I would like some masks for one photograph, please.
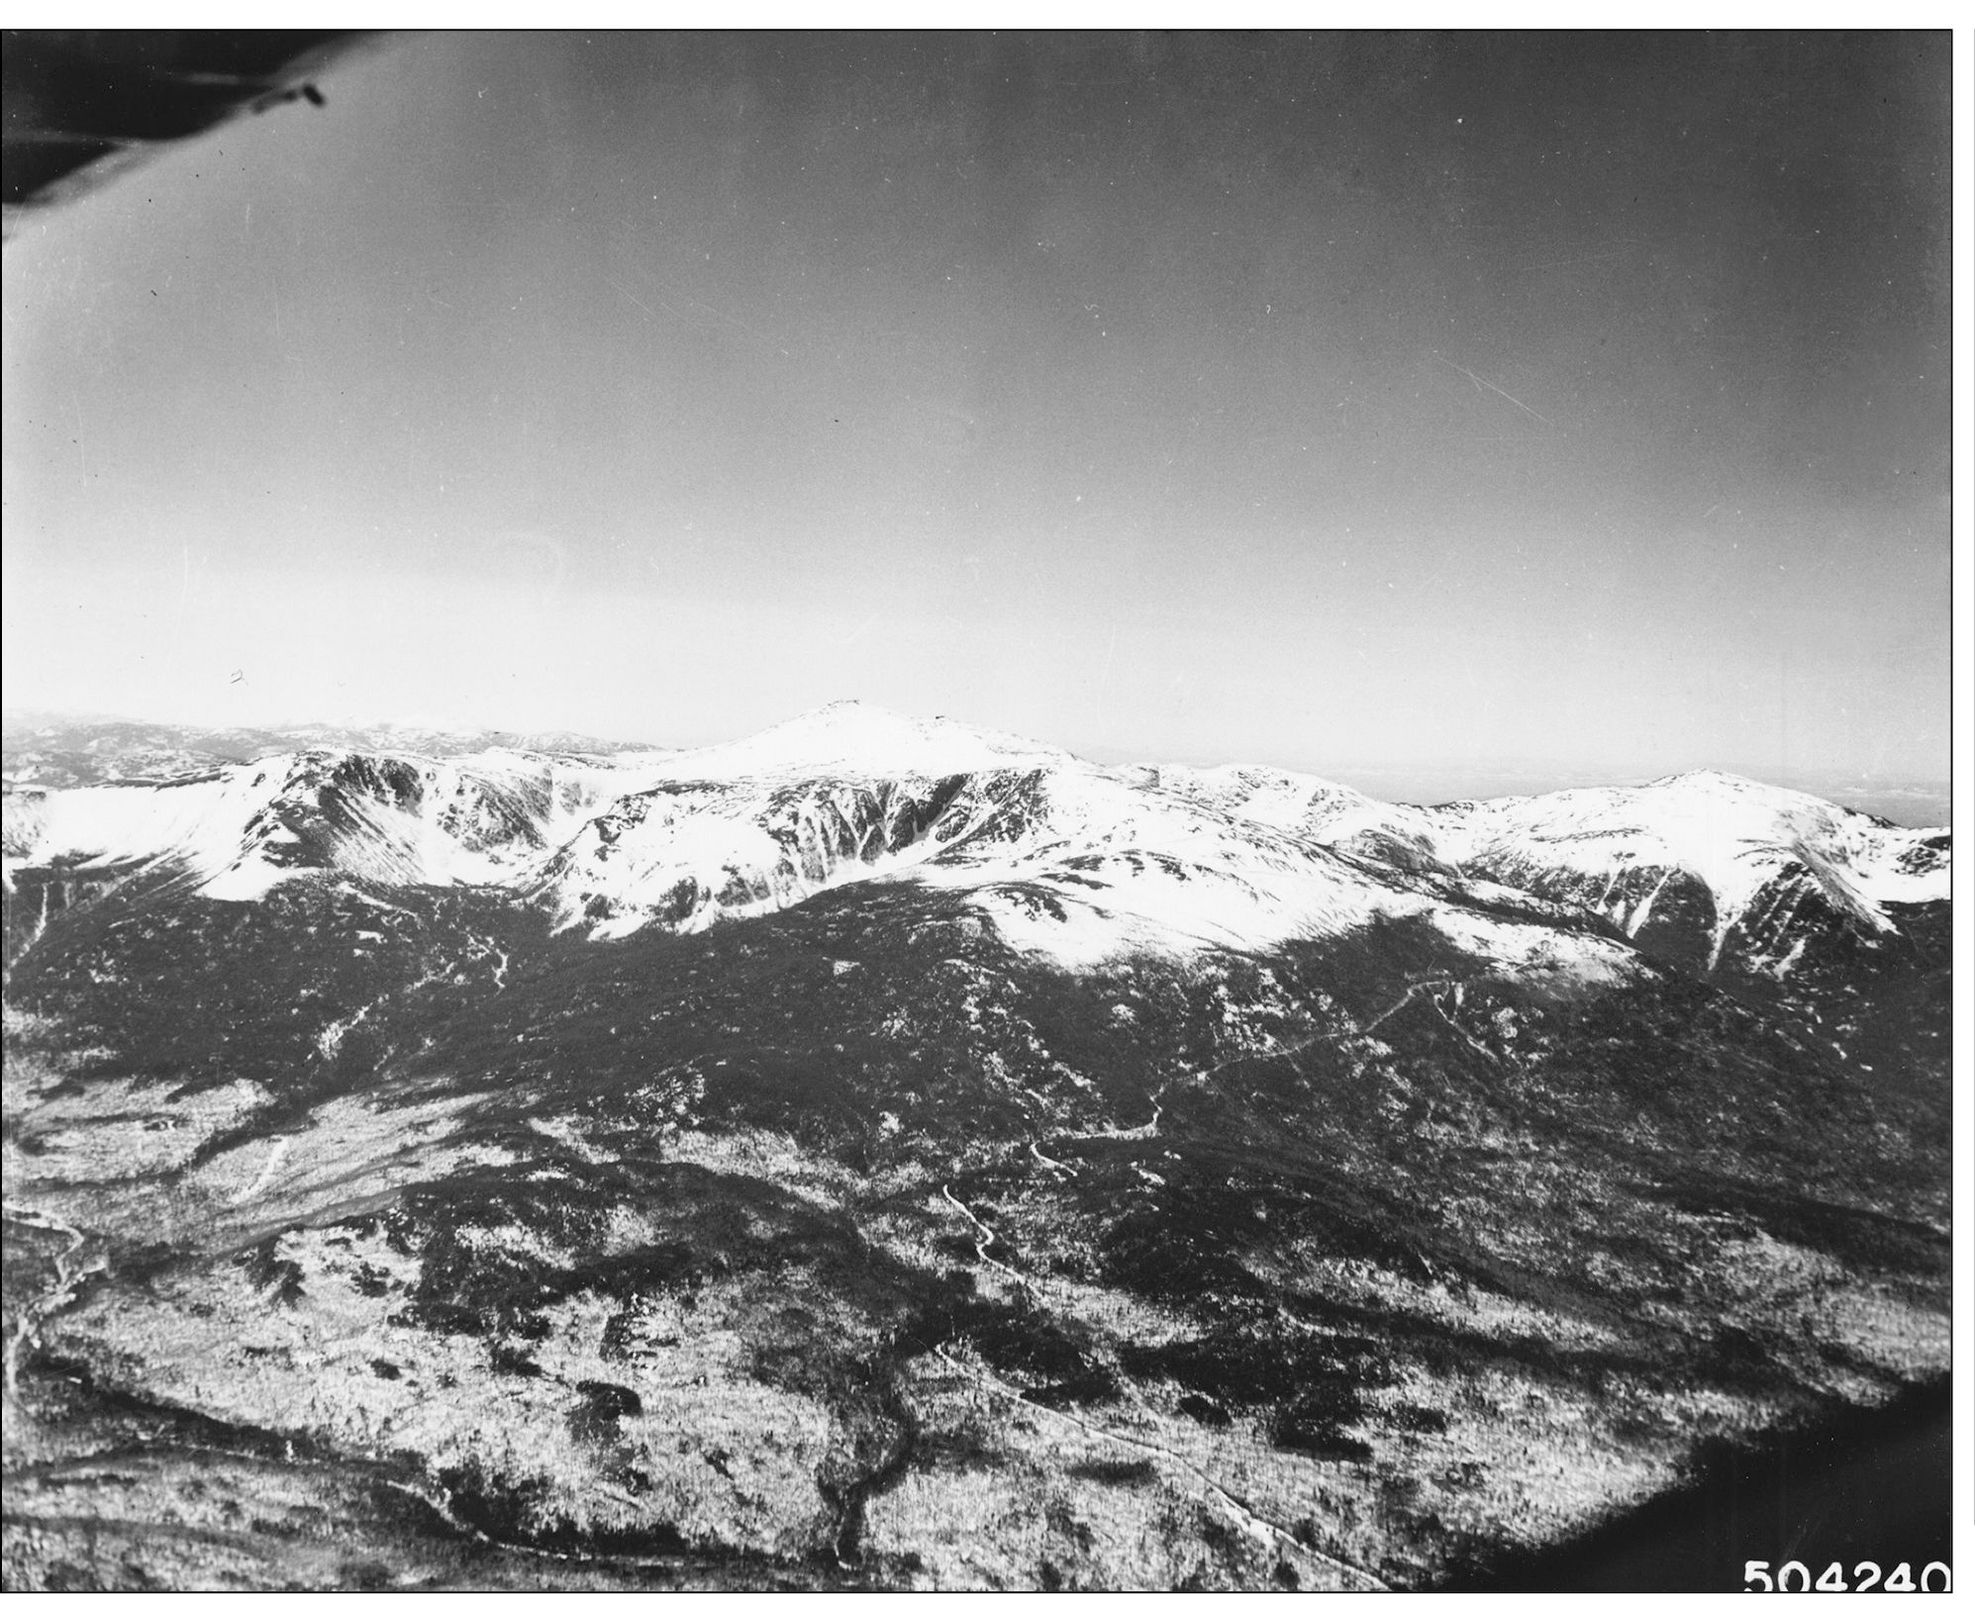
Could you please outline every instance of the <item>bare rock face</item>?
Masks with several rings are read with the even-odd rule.
[[[785,1586],[1360,1588],[1479,1580],[1691,1480],[1714,1457],[1901,1398],[1948,1367],[1947,840],[1724,775],[1417,809],[1264,768],[1100,767],[1021,739],[839,706],[733,746],[683,753],[308,746],[107,785],[18,785],[8,800],[6,1580],[10,1587]]]

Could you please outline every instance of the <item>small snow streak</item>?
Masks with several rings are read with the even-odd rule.
[[[227,1199],[228,1204],[236,1205],[246,1202],[261,1192],[272,1179],[291,1140],[289,1136],[284,1135],[275,1138],[261,1170],[255,1178]]]

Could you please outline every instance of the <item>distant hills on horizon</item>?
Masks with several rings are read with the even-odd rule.
[[[307,746],[406,751],[433,757],[457,757],[497,747],[555,753],[606,753],[687,750],[707,743],[613,737],[566,729],[526,731],[503,727],[387,720],[321,720],[235,725],[133,718],[112,713],[0,708],[0,767],[8,784],[82,785],[120,779],[155,778],[188,765],[242,762]],[[1784,770],[1697,761],[1665,770],[1608,766],[1559,767],[1510,760],[1486,765],[1447,763],[1285,763],[1276,766],[1349,784],[1384,801],[1421,803],[1547,792],[1586,786],[1639,784],[1693,768],[1723,768],[1767,784],[1802,790],[1906,826],[1948,825],[1952,809],[1952,783],[1909,776],[1851,777],[1810,770]],[[1274,762],[1259,754],[1219,756],[1197,752],[1149,752],[1102,743],[1077,751],[1099,763],[1181,762],[1204,768],[1227,762]]]

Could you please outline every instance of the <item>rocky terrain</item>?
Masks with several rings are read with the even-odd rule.
[[[10,746],[7,852],[5,1579],[9,1586],[1407,1587],[1489,1579],[1690,1482],[1727,1447],[1908,1398],[1947,1374],[1949,1338],[1948,838],[1726,775],[1420,808],[1267,768],[1102,767],[1023,739],[840,705],[732,745],[680,753],[553,743],[308,741],[227,754],[182,732],[133,736],[145,759]]]

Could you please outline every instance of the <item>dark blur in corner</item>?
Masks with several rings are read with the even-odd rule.
[[[0,226],[10,241],[23,223],[44,209],[68,203],[130,168],[161,147],[193,136],[234,118],[293,103],[319,108],[327,101],[314,79],[340,55],[374,35],[314,30],[9,30],[0,57]]]

